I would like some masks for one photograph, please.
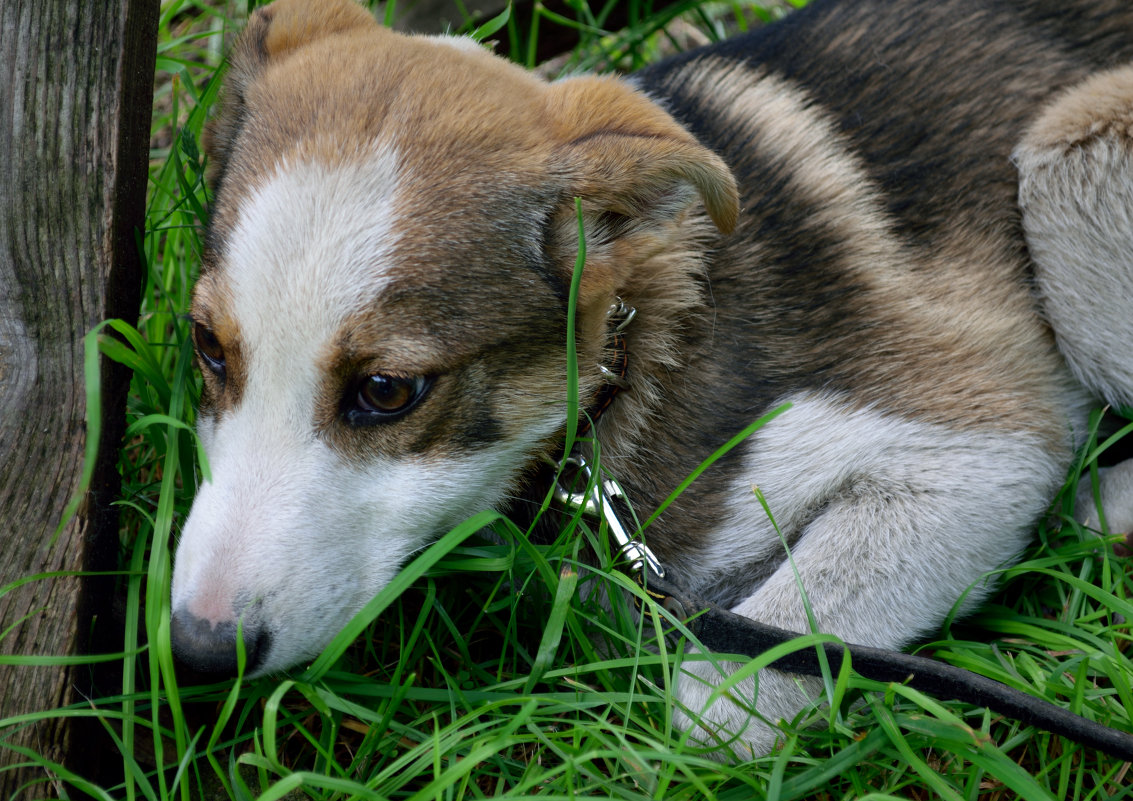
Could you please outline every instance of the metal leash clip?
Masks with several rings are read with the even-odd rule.
[[[564,459],[564,465],[574,469],[576,482],[581,482],[586,489],[577,493],[567,485],[563,474],[556,479],[553,497],[555,501],[571,512],[579,511],[606,522],[618,555],[628,561],[628,568],[639,576],[643,576],[646,568],[657,576],[664,576],[664,568],[647,546],[633,537],[620,518],[614,500],[626,501],[625,495],[614,481],[608,480],[593,480],[592,469],[584,457],[576,452]]]
[[[637,313],[635,308],[629,305],[618,295],[607,311],[607,318],[612,326],[615,333],[622,333],[630,325]]]

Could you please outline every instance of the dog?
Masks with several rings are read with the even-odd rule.
[[[566,335],[581,208],[586,252],[575,312],[580,399],[600,398],[618,349],[608,310],[620,303],[637,311],[624,335],[625,385],[593,423],[603,462],[639,513],[649,514],[709,454],[769,409],[791,406],[699,477],[646,531],[649,548],[692,594],[791,631],[810,631],[803,591],[819,629],[852,642],[898,650],[987,595],[995,571],[1017,559],[1066,474],[1094,403],[1133,404],[1133,7],[1124,0],[821,0],[753,33],[674,57],[629,77],[578,76],[547,83],[466,38],[400,36],[347,0],[281,0],[254,13],[234,49],[221,107],[204,137],[215,195],[190,317],[203,383],[198,429],[212,470],[193,503],[174,560],[171,637],[177,659],[201,671],[234,672],[239,629],[251,674],[273,673],[312,658],[415,552],[475,512],[531,499],[544,457],[561,455],[566,419]],[[721,673],[711,662],[688,660],[679,679],[677,722],[701,735],[737,736],[757,754],[774,747],[777,719],[792,718],[816,691],[812,681],[768,670],[712,701]],[[1114,508],[1133,509],[1127,480],[1105,496]]]

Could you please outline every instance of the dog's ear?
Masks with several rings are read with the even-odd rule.
[[[681,317],[700,302],[699,285],[690,277],[701,269],[700,253],[711,227],[686,219],[685,214],[699,196],[712,223],[723,233],[730,233],[738,222],[739,202],[735,178],[723,160],[706,148],[657,104],[619,78],[581,76],[549,85],[546,117],[554,142],[550,167],[561,192],[582,199],[587,259],[578,294],[577,330],[581,364],[605,364],[603,353],[609,342],[608,309],[617,296],[646,311],[634,329],[639,357],[648,347],[652,359],[664,364],[675,359],[667,336]],[[548,239],[552,255],[568,276],[574,267],[578,240],[574,204],[557,210]],[[641,304],[646,296],[652,298],[647,307]]]
[[[549,117],[555,128],[557,168],[565,170],[570,192],[604,211],[635,219],[662,220],[674,218],[692,202],[694,190],[701,198],[708,214],[719,230],[730,234],[738,217],[738,196],[735,179],[723,161],[694,138],[658,105],[619,79],[608,77],[582,77],[560,81],[549,87]]]
[[[203,143],[210,165],[210,180],[215,188],[222,181],[231,148],[245,124],[245,98],[249,89],[267,65],[284,57],[303,45],[335,34],[376,27],[378,22],[365,9],[352,0],[277,0],[271,4],[254,10],[229,55],[229,64],[219,109],[204,130]]]

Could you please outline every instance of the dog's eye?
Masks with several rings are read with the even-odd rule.
[[[194,341],[202,362],[208,369],[222,378],[225,370],[225,356],[223,348],[213,332],[200,323],[195,323],[194,328]]]
[[[426,377],[403,378],[380,374],[375,374],[366,377],[358,387],[351,407],[346,410],[347,422],[356,425],[390,421],[407,413],[421,398],[428,388],[430,381]]]

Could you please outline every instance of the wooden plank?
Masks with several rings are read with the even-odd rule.
[[[110,506],[118,491],[116,462],[123,426],[127,374],[103,363],[102,438],[94,480],[76,516],[57,538],[52,538],[62,512],[80,484],[86,436],[82,338],[95,324],[109,317],[136,319],[142,273],[135,237],[143,225],[158,8],[158,0],[4,0],[0,10],[0,588],[31,575],[53,572],[114,569],[117,549],[117,515]],[[28,582],[0,597],[0,719],[80,701],[91,689],[92,671],[85,667],[28,667],[1,663],[3,655],[59,655],[122,650],[121,633],[104,634],[113,584],[103,580],[57,577]],[[20,745],[84,771],[102,757],[73,722],[57,716],[31,726],[0,728],[0,798],[12,797],[25,782],[42,782],[50,777],[35,769],[2,770],[25,760],[7,745]],[[22,790],[16,797],[52,795],[50,783]]]

